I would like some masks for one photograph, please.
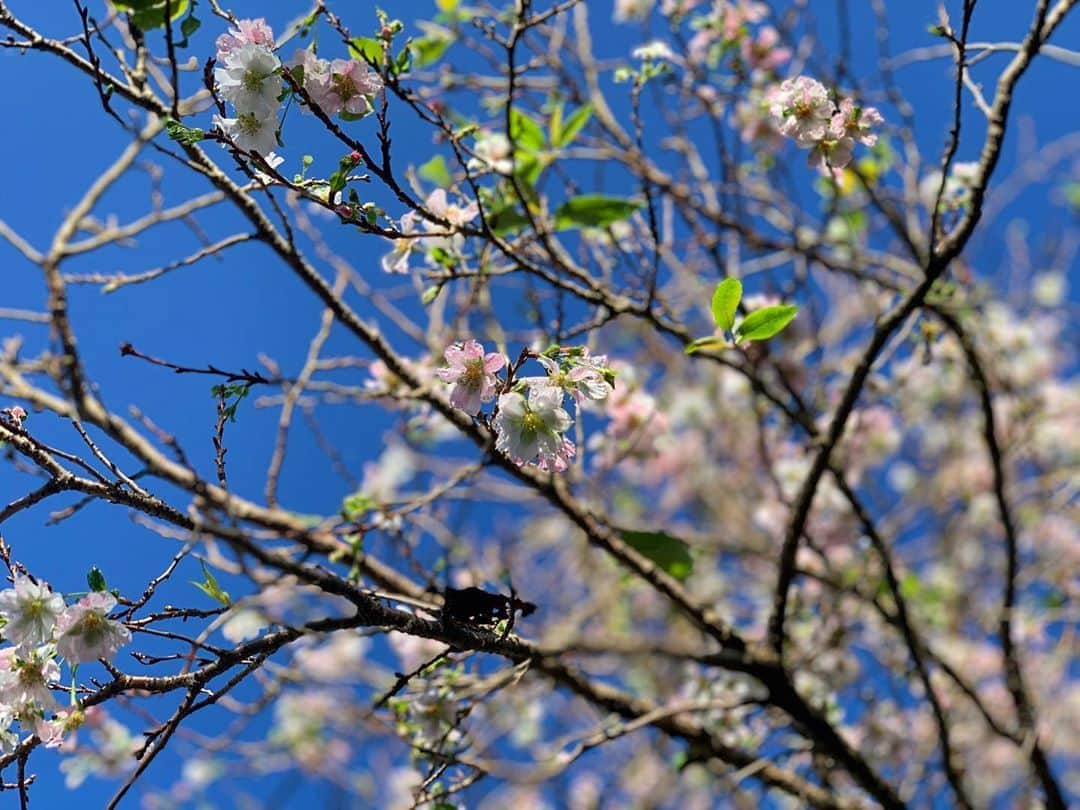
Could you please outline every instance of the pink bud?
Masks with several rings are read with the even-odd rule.
[[[341,204],[336,207],[335,210],[338,214],[344,218],[351,218],[353,213],[351,205]]]
[[[361,161],[362,157],[360,153],[354,150],[348,156],[350,160],[354,163],[358,163]]]

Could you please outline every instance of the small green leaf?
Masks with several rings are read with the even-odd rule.
[[[433,285],[424,290],[421,301],[424,306],[430,305],[438,296],[442,289],[442,285]]]
[[[180,30],[183,38],[182,41],[177,43],[181,47],[187,47],[189,38],[201,27],[201,21],[193,15],[190,15],[181,21]]]
[[[512,108],[510,112],[510,125],[509,138],[518,148],[528,151],[537,151],[543,148],[545,141],[543,131],[538,123],[517,108]]]
[[[103,592],[108,590],[107,586],[106,579],[102,571],[96,566],[92,566],[86,577],[86,582],[91,592]]]
[[[130,14],[131,22],[136,26],[144,30],[150,30],[164,26],[166,21],[165,14],[166,5],[164,0],[113,0],[113,4],[117,10]],[[188,11],[189,0],[173,0],[170,4],[171,19],[176,20]]]
[[[627,218],[641,207],[641,203],[635,200],[594,194],[595,195],[584,195],[567,200],[555,213],[555,222],[557,229],[562,230],[583,227],[605,227],[613,223]]]
[[[570,144],[589,121],[594,107],[590,104],[585,104],[573,112],[560,127],[560,131],[556,134],[553,127],[552,142],[555,147],[564,147]]]
[[[712,298],[711,309],[714,320],[717,326],[725,331],[729,331],[733,328],[735,315],[738,305],[742,297],[742,283],[736,278],[726,278],[717,285]]]
[[[1077,211],[1080,211],[1080,182],[1070,182],[1065,185],[1064,190],[1064,194],[1067,204]]]
[[[431,36],[425,36],[413,40],[411,46],[415,53],[414,62],[414,67],[421,69],[438,61],[453,42],[453,40],[445,37]]]
[[[545,164],[537,154],[526,155],[523,159],[518,160],[515,167],[515,175],[525,184],[524,193],[530,197],[536,198],[535,190],[532,187],[536,184],[545,166]]]
[[[398,74],[407,72],[412,67],[412,55],[410,47],[406,46],[397,56],[393,63],[393,73]]]
[[[663,532],[654,532],[625,530],[621,532],[623,541],[648,558],[669,574],[680,580],[684,579],[692,572],[693,560],[687,543]]]
[[[354,37],[349,42],[349,52],[351,57],[355,59],[365,59],[377,65],[382,63],[383,53],[383,45],[379,40],[371,38],[361,37]]]
[[[707,349],[722,349],[728,347],[729,343],[725,338],[715,335],[709,335],[695,340],[686,346],[684,353],[688,355]]]
[[[452,182],[452,178],[445,158],[441,155],[436,155],[428,161],[420,166],[417,171],[418,175],[422,178],[442,188],[448,188]]]
[[[916,600],[921,590],[921,584],[920,579],[917,573],[908,571],[900,581],[898,590],[903,599],[908,600]],[[885,586],[884,579],[881,585]]]
[[[740,341],[764,340],[773,337],[785,328],[795,317],[799,308],[794,305],[778,305],[763,308],[749,314],[738,327],[735,332],[736,338]]]
[[[216,578],[204,561],[200,560],[200,564],[204,575],[204,582],[200,583],[194,581],[190,582],[198,588],[208,596],[226,607],[231,605],[231,599],[229,594],[222,589]]]
[[[348,496],[343,500],[342,507],[342,515],[346,520],[355,522],[367,512],[379,505],[372,497],[363,492],[357,492]]]
[[[185,145],[191,145],[204,139],[207,136],[204,130],[197,128],[190,128],[183,125],[174,119],[166,119],[164,123],[164,127],[169,137],[173,140]]]

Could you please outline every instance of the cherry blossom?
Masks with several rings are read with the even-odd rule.
[[[219,115],[214,115],[214,123],[238,148],[268,155],[278,146],[276,110],[270,107],[265,107],[255,110],[239,113],[235,118],[225,118]]]
[[[570,416],[562,407],[563,396],[560,390],[549,387],[535,387],[529,389],[528,399],[519,392],[510,392],[499,396],[498,411],[494,423],[497,434],[496,448],[521,465],[538,458],[545,468],[556,469],[564,468],[565,464],[572,452],[572,445],[568,448],[563,433],[573,424]]]
[[[63,597],[53,592],[46,582],[36,582],[27,576],[16,574],[13,588],[0,592],[0,615],[5,623],[0,633],[6,639],[19,647],[32,647],[46,643],[52,639],[55,626],[65,607]]]
[[[809,77],[801,76],[783,81],[770,95],[770,105],[773,116],[780,121],[779,129],[782,134],[795,140],[802,146],[813,146],[828,135],[833,114],[833,106],[826,88],[819,82]]]
[[[264,46],[247,44],[235,50],[227,57],[224,67],[217,68],[214,73],[220,94],[240,111],[252,111],[276,108],[283,82],[277,72],[281,61]]]
[[[117,604],[116,598],[107,592],[92,592],[64,611],[57,624],[57,652],[71,663],[90,661],[102,658],[111,659],[120,647],[131,641],[131,633],[125,626],[116,621],[108,619],[107,615]]]
[[[464,343],[455,343],[448,347],[443,354],[449,366],[436,370],[436,375],[444,382],[454,385],[450,397],[451,405],[474,415],[480,408],[482,403],[494,399],[498,382],[497,372],[505,366],[507,360],[502,354],[495,352],[485,354],[482,345],[474,340],[469,340]]]
[[[260,45],[270,49],[274,48],[274,40],[272,31],[263,18],[238,20],[237,28],[232,29],[227,33],[220,35],[216,41],[217,57],[219,61],[224,60],[234,52],[247,44]]]
[[[479,171],[490,170],[500,174],[508,174],[512,171],[513,165],[511,158],[511,144],[507,136],[501,133],[481,131],[476,137],[476,142],[473,148],[474,157],[467,162],[467,168],[472,171]]]
[[[586,399],[599,402],[605,400],[612,391],[612,387],[604,377],[607,360],[606,356],[591,357],[586,353],[578,357],[571,356],[565,360],[566,368],[553,358],[541,354],[536,359],[547,370],[547,376],[525,378],[526,383],[532,388],[551,388],[559,392],[571,395],[579,406]]]

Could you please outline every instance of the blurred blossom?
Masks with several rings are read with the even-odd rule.
[[[940,211],[955,211],[965,207],[970,200],[972,184],[976,177],[979,165],[977,162],[958,162],[953,164],[941,195]],[[923,205],[928,211],[932,209],[941,185],[942,173],[938,171],[933,171],[922,179],[918,186],[918,196]]]
[[[1035,276],[1032,288],[1032,298],[1040,306],[1048,308],[1059,307],[1066,298],[1068,291],[1067,279],[1063,273],[1057,271],[1040,273]]]
[[[741,44],[741,53],[745,62],[755,71],[771,72],[790,59],[791,55],[791,49],[779,45],[779,33],[772,26],[765,26],[758,31],[756,37],[743,37]]]
[[[659,40],[655,40],[635,48],[631,51],[631,55],[637,59],[652,61],[661,61],[676,62],[680,61],[667,43]]]
[[[615,0],[613,19],[616,23],[620,23],[635,20],[643,20],[650,14],[655,4],[655,0]]]
[[[295,661],[300,671],[313,680],[324,683],[352,681],[366,664],[366,656],[371,644],[370,640],[355,633],[339,632],[331,635],[314,647],[302,648],[297,651]]]
[[[400,487],[410,481],[416,473],[416,460],[414,452],[404,444],[396,442],[389,445],[377,460],[364,464],[364,476],[360,490],[378,504],[386,504],[399,498]]]
[[[473,172],[490,170],[500,174],[509,174],[513,168],[511,157],[511,143],[507,136],[501,133],[482,131],[476,134],[476,141],[473,147],[474,157],[469,159],[466,165],[469,170]]]
[[[87,744],[80,744],[72,755],[65,757],[60,764],[60,769],[65,775],[65,785],[70,789],[78,788],[90,775],[108,778],[117,776],[133,769],[137,763],[133,752],[142,745],[142,738],[133,736],[127,728],[113,719],[100,707],[92,707],[86,710],[83,728],[88,731],[91,741]]]
[[[398,659],[400,668],[405,671],[412,671],[444,650],[446,646],[439,642],[421,637],[408,635],[397,631],[390,631],[386,636],[387,641]]]
[[[221,631],[224,637],[231,642],[238,643],[257,637],[263,628],[270,623],[260,610],[252,607],[233,607],[229,611],[225,620],[221,627]]]

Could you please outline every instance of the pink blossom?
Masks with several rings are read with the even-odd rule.
[[[607,360],[606,356],[590,357],[586,351],[580,356],[571,356],[563,359],[562,363],[550,357],[542,356],[535,358],[547,370],[547,376],[526,378],[526,383],[531,387],[550,387],[562,393],[570,394],[579,406],[585,399],[597,401],[604,401],[612,391],[612,387],[604,377],[605,367]]]
[[[873,107],[857,107],[852,99],[848,98],[840,102],[839,111],[834,115],[832,130],[842,132],[844,137],[853,139],[867,146],[873,146],[876,142],[878,136],[870,131],[870,127],[882,124],[883,118],[877,109]]]
[[[775,28],[767,25],[759,31],[756,39],[749,36],[743,38],[740,46],[743,59],[753,70],[765,71],[772,71],[789,59],[791,55],[791,50],[784,47],[778,47],[779,35]]]
[[[119,648],[131,640],[131,632],[119,622],[107,619],[107,615],[117,604],[116,598],[107,592],[92,592],[64,611],[57,624],[57,652],[71,663],[91,661],[101,658],[111,659]]]
[[[510,392],[499,397],[498,415],[494,419],[497,436],[496,448],[521,466],[535,459],[542,470],[563,471],[575,452],[574,445],[563,435],[573,422],[562,406],[563,395],[560,390],[548,387],[534,387],[529,389],[528,400],[519,392]]]
[[[445,350],[444,356],[449,366],[435,370],[437,375],[442,381],[454,385],[450,399],[452,405],[474,415],[480,408],[482,403],[494,399],[499,379],[495,373],[505,366],[506,360],[504,356],[496,352],[485,354],[482,345],[473,339],[462,343],[454,343]]]
[[[853,157],[854,141],[850,138],[843,137],[835,139],[824,139],[813,144],[807,159],[807,165],[813,168],[818,168],[824,171],[843,169],[850,163]]]
[[[372,112],[370,98],[383,89],[382,78],[361,61],[336,59],[332,63],[318,58],[309,50],[298,50],[289,63],[290,67],[303,67],[303,85],[312,103],[330,115],[344,113],[356,116],[363,116]]]
[[[56,703],[49,686],[60,679],[60,667],[54,659],[55,651],[51,645],[45,645],[27,653],[16,654],[13,647],[0,651],[0,702],[20,713],[36,714],[42,710],[52,708]]]
[[[802,146],[814,146],[829,134],[833,113],[833,106],[826,88],[819,82],[809,77],[800,76],[785,81],[771,91],[769,98],[771,111],[774,117],[780,121],[779,129],[782,134],[795,140]]]
[[[34,727],[35,734],[46,748],[59,748],[72,738],[65,739],[65,735],[78,729],[86,719],[83,712],[77,709],[64,709],[56,712],[52,719],[40,718],[35,722]]]
[[[272,31],[263,18],[238,20],[237,27],[218,37],[216,41],[217,56],[218,60],[224,60],[235,50],[247,44],[261,45],[273,50],[274,40]]]

